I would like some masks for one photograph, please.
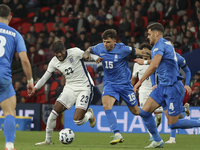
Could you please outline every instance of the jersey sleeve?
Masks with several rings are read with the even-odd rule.
[[[138,68],[139,66],[136,62],[133,67],[132,77],[133,76],[135,78],[137,78],[138,72]]]
[[[24,51],[27,51],[26,48],[24,40],[22,36],[17,32],[16,33],[16,49],[17,53]]]
[[[186,61],[185,58],[183,58],[180,54],[176,53],[177,59],[178,59],[178,63],[179,67],[182,67],[186,65]]]
[[[153,57],[158,54],[162,56],[163,56],[164,52],[164,48],[165,44],[164,46],[165,43],[161,42],[157,44],[156,43],[156,47],[155,45],[154,48],[152,49],[153,55]]]
[[[48,66],[47,71],[47,72],[52,73],[57,69],[54,67],[55,61],[55,57],[53,57]]]
[[[76,55],[78,59],[82,59],[82,58],[84,51],[77,47],[73,49],[74,54]]]
[[[101,50],[103,47],[103,43],[99,43],[101,44],[98,44],[94,46],[92,46],[92,52],[97,55],[100,56]]]
[[[122,46],[121,50],[122,48],[122,51],[121,52],[123,57],[127,57],[131,52],[132,54],[132,47],[126,46]]]

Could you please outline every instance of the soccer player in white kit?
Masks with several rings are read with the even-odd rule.
[[[139,99],[140,107],[142,108],[144,105],[149,96],[149,95],[152,91],[152,85],[151,78],[147,78],[142,84],[139,89]],[[137,76],[140,80],[141,78],[146,71],[149,66],[150,65],[140,65],[137,63],[135,63],[133,67],[133,71],[131,81],[131,82],[134,87],[135,82],[137,78]],[[161,106],[154,111],[155,117],[156,126],[158,127],[160,124],[162,120],[162,114],[163,110]],[[151,45],[147,43],[142,43],[140,47],[141,51],[143,49],[151,50],[152,46]],[[143,56],[143,59],[145,60],[149,60],[152,58],[145,56]],[[151,133],[149,132],[150,137],[150,141],[153,140]]]
[[[65,86],[62,92],[56,101],[53,109],[49,116],[47,121],[46,132],[46,138],[44,142],[37,143],[34,145],[47,145],[51,144],[51,139],[53,131],[56,125],[56,119],[63,111],[68,110],[75,104],[74,123],[77,125],[81,125],[85,123],[89,120],[90,126],[94,127],[96,123],[96,120],[92,109],[90,108],[88,109],[93,96],[93,86],[94,84],[86,68],[82,59],[83,51],[76,47],[66,50],[64,45],[62,41],[58,41],[53,43],[53,47],[52,47],[55,56],[52,58],[48,66],[47,70],[41,79],[37,83],[35,86],[35,90],[40,89],[51,76],[53,72],[57,70],[61,71],[64,76],[65,76],[66,82]],[[100,57],[93,55],[92,54],[92,58],[96,60]]]

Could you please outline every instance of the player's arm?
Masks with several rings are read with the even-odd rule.
[[[136,92],[139,88],[144,80],[154,73],[158,67],[162,58],[162,55],[158,54],[156,54],[153,59],[150,65],[147,69],[146,71],[142,77],[137,83],[134,87],[134,92]]]
[[[135,60],[134,58],[134,62],[138,63],[140,65],[148,65],[153,61],[151,60],[145,60],[140,58],[136,58]]]
[[[30,63],[28,58],[27,55],[26,51],[23,51],[19,52],[19,55],[21,62],[23,70],[27,78],[27,93],[29,97],[32,91],[33,92],[34,92],[34,88],[32,75],[32,71]]]
[[[151,55],[151,51],[148,49],[144,48],[141,50],[137,48],[135,48],[135,55],[142,56],[150,56]]]
[[[83,54],[83,58],[87,60],[90,60],[91,58],[90,52],[91,54],[92,52],[92,47],[89,47]]]
[[[131,83],[134,87],[135,81],[136,83],[136,78],[134,77],[132,77],[131,79]]]
[[[150,77],[152,84],[152,90],[154,90],[157,86],[155,82],[155,71]]]
[[[133,71],[132,75],[131,80],[132,85],[134,86],[135,83],[138,76],[138,69],[139,65],[135,63],[133,67]]]
[[[189,68],[186,63],[183,67],[181,67],[185,73],[185,78],[186,82],[185,80],[185,86],[184,87],[186,91],[187,91],[190,96],[192,91],[189,85],[191,77],[191,73]]]

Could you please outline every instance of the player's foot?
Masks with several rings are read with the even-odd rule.
[[[16,149],[11,149],[5,148],[5,150],[18,150]]]
[[[51,143],[52,142],[47,142],[45,139],[45,141],[34,144],[37,145],[50,145]]]
[[[90,119],[89,118],[89,123],[92,128],[95,127],[96,123],[96,119],[92,108],[89,108],[88,111],[92,113],[92,115]]]
[[[116,133],[114,136],[110,136],[115,138],[111,141],[110,142],[111,145],[114,145],[118,143],[123,143],[124,139],[120,133]]]
[[[190,103],[185,103],[184,108],[185,106],[185,112],[186,116],[189,116],[190,115],[189,104]]]
[[[176,142],[176,141],[171,139],[170,139],[164,143],[171,144],[177,143]]]
[[[164,147],[164,143],[162,139],[161,141],[158,142],[154,141],[148,146],[144,147],[145,148],[163,148]]]
[[[154,141],[153,137],[154,136],[150,137],[149,141]]]

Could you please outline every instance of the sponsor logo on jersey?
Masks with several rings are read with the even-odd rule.
[[[171,114],[175,113],[175,111],[174,111],[170,112],[168,113]]]
[[[100,57],[101,56],[105,55],[105,53],[100,53]]]
[[[153,51],[153,53],[159,49],[157,48],[156,47]]]

